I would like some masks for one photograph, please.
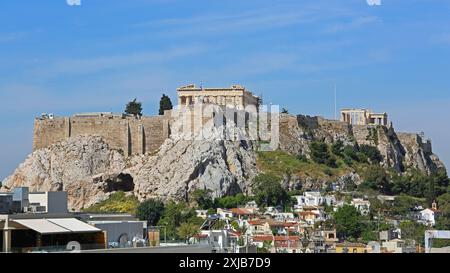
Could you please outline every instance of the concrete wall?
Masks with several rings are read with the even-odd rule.
[[[48,213],[68,213],[68,196],[67,192],[63,191],[59,191],[61,192],[47,192],[48,200],[48,205],[47,209]]]
[[[130,242],[134,237],[145,238],[144,233],[144,222],[120,222],[108,221],[102,222],[90,221],[88,223],[102,230],[102,231],[106,231],[107,237],[107,243],[119,243],[120,236],[126,236]]]
[[[124,151],[124,155],[151,153],[156,151],[169,136],[169,124],[167,116],[160,116],[136,118],[132,117],[123,117],[115,115],[101,115],[97,116],[79,116],[49,119],[35,119],[35,125],[33,143],[33,151],[48,147],[53,144],[71,137],[82,135],[98,135],[103,137],[110,148]]]
[[[62,192],[55,192],[29,193],[28,199],[30,203],[38,203],[42,206],[46,206],[46,213],[68,213],[68,208],[67,203],[68,197],[67,192],[60,191]]]

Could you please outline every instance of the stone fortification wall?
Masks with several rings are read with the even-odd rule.
[[[169,136],[169,122],[166,116],[159,116],[138,118],[125,116],[109,115],[90,115],[86,116],[78,116],[59,118],[40,118],[36,119],[34,124],[33,151],[48,147],[52,144],[65,140],[70,137],[82,135],[97,135],[103,137],[110,148],[120,150],[126,155],[152,153],[156,151]]]

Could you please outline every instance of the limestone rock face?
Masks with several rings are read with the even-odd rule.
[[[246,142],[235,142],[219,140],[192,141],[167,139],[159,152],[154,156],[134,159],[139,162],[125,171],[131,173],[135,179],[136,183],[135,194],[142,200],[152,197],[153,198],[187,200],[191,192],[197,189],[210,190],[213,197],[219,197],[229,194],[235,194],[249,191],[250,187],[248,183],[256,174],[256,158],[251,146]]]
[[[399,133],[398,136],[399,140],[404,148],[405,165],[418,169],[429,174],[432,173],[441,168],[445,168],[444,164],[440,161],[438,157],[432,152],[431,142],[424,141],[424,140],[421,136],[417,134],[405,133]]]
[[[256,160],[252,142],[244,141],[237,142],[218,140],[217,135],[205,140],[185,140],[181,138],[168,138],[156,155],[141,155],[125,158],[120,152],[110,149],[103,139],[98,136],[78,136],[53,145],[48,148],[35,151],[16,170],[13,175],[4,180],[2,191],[7,191],[15,187],[26,186],[32,191],[67,191],[69,198],[69,208],[77,210],[88,207],[105,199],[112,193],[120,190],[136,196],[141,200],[152,197],[160,198],[164,201],[171,199],[185,200],[194,189],[209,189],[214,197],[220,197],[229,194],[234,194],[250,190],[249,182],[256,174]]]
[[[45,149],[38,150],[31,154],[16,170],[13,174],[4,181],[2,191],[9,190],[15,187],[26,186],[30,188],[30,191],[59,191],[63,190],[68,192],[69,200],[69,207],[77,209],[89,206],[106,197],[106,193],[97,185],[92,182],[92,177],[97,174],[111,172],[125,168],[125,159],[120,153],[114,150],[110,150],[101,137],[95,136],[79,136],[55,144]]]
[[[286,114],[282,114],[280,121],[280,149],[288,152],[295,155],[303,155],[309,158],[310,149],[309,148],[309,143],[313,140],[313,136],[311,132],[313,128],[317,128],[314,124],[309,127],[303,127],[299,126],[300,122],[296,117]]]
[[[350,125],[342,122],[324,119],[319,117],[282,115],[280,119],[280,149],[295,155],[303,155],[309,158],[309,144],[315,140],[321,140],[329,144],[331,144],[339,140],[346,145],[368,145],[377,147],[383,157],[382,166],[387,168],[389,167],[393,168],[399,172],[404,172],[410,169],[417,169],[430,174],[441,168],[445,168],[444,164],[438,158],[432,151],[431,142],[424,141],[418,134],[404,133],[396,133],[394,129],[383,126],[372,126]]]
[[[353,126],[353,135],[355,140],[358,145],[368,145],[377,147],[383,157],[383,160],[380,164],[384,167],[391,167],[395,169],[399,172],[403,172],[405,165],[409,166],[408,162],[404,162],[405,153],[405,149],[402,145],[395,132],[393,128],[389,128],[382,126]]]

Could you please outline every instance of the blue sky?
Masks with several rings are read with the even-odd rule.
[[[202,83],[206,86],[227,86],[241,84],[258,94],[262,94],[266,103],[271,102],[288,108],[290,112],[330,117],[334,116],[333,85],[338,85],[338,107],[362,107],[388,112],[398,131],[424,132],[433,139],[435,151],[448,165],[450,161],[450,131],[448,119],[450,115],[450,0],[382,0],[382,6],[369,6],[365,0],[276,0],[190,0],[81,0],[81,6],[68,6],[65,0],[2,0],[0,7],[0,179],[9,175],[31,150],[34,117],[43,112],[64,115],[87,111],[105,111],[122,112],[126,102],[135,97],[143,102],[145,114],[156,114],[160,96],[163,92],[175,99],[176,87],[191,83]]]

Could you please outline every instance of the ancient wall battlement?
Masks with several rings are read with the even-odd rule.
[[[397,133],[398,138],[401,142],[406,144],[410,147],[414,147],[415,146],[419,147],[427,154],[433,154],[432,143],[430,139],[425,139],[425,136],[422,134],[411,133],[407,133],[401,132],[403,133]]]
[[[103,137],[110,147],[110,148],[120,150],[126,155],[150,153],[156,151],[169,136],[169,119],[167,115],[162,116],[144,117],[137,118],[129,116],[108,114],[101,113],[97,114],[87,114],[77,115],[70,117],[43,117],[35,119],[34,128],[33,151],[47,147],[57,142],[79,135],[98,135]]]

